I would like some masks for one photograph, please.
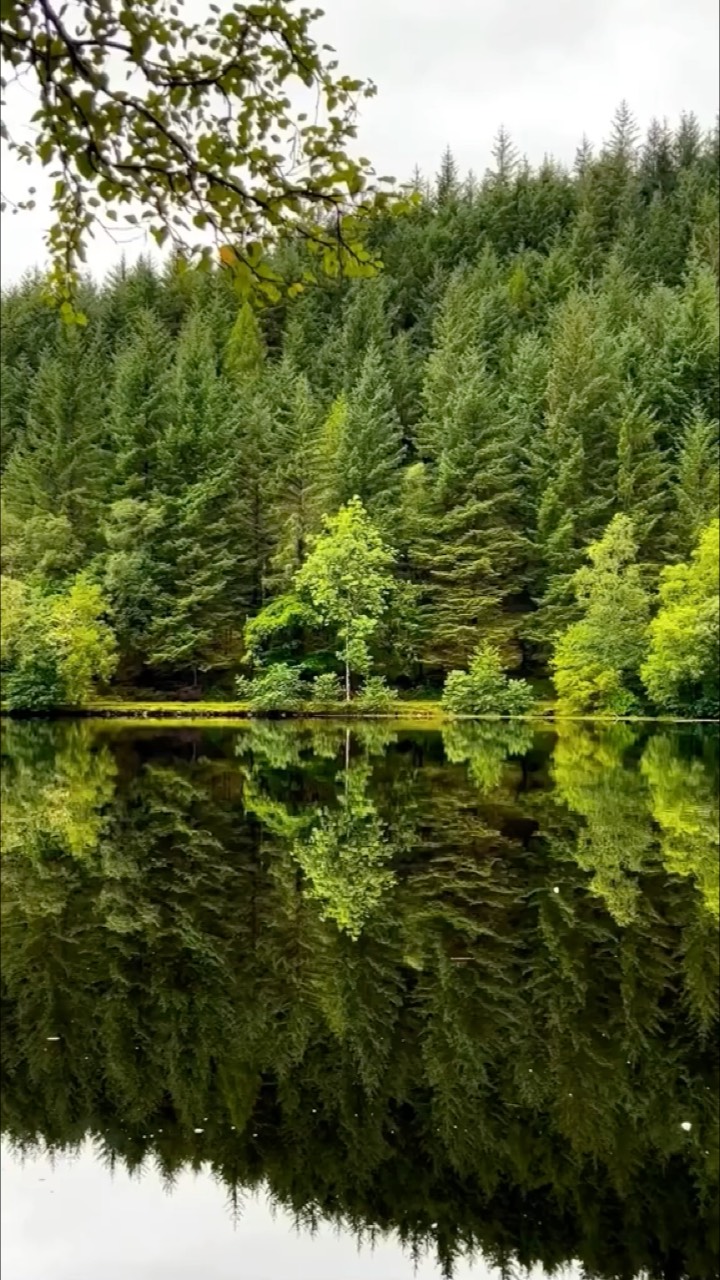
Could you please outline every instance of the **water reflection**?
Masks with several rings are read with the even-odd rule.
[[[503,1270],[539,1263],[547,1272],[577,1257],[590,1276],[710,1279],[717,1274],[718,1107],[716,1034],[718,978],[717,739],[706,732],[568,726],[557,736],[511,725],[452,726],[443,733],[397,734],[383,726],[245,725],[235,729],[119,732],[108,725],[3,723],[2,1027],[2,1131],[23,1150],[39,1142],[64,1150],[92,1136],[107,1159],[136,1169],[149,1154],[167,1178],[208,1163],[233,1197],[264,1186],[277,1204],[308,1221],[338,1222],[354,1233],[396,1231],[409,1250],[433,1247],[448,1275],[469,1249]]]

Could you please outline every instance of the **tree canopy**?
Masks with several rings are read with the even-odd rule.
[[[69,319],[75,315],[71,300],[89,237],[101,226],[144,226],[160,245],[168,241],[193,258],[207,262],[214,242],[242,289],[276,301],[284,278],[267,256],[283,232],[302,238],[310,253],[302,278],[289,281],[297,289],[317,272],[363,274],[373,262],[360,235],[365,214],[386,202],[367,158],[352,156],[357,102],[375,92],[373,84],[341,73],[328,45],[320,46],[313,34],[322,11],[296,7],[292,0],[264,0],[248,6],[210,5],[208,14],[198,21],[183,0],[110,0],[73,7],[46,0],[9,0],[3,4],[0,31],[3,100],[16,79],[37,96],[32,143],[10,135],[3,124],[2,141],[24,162],[40,161],[53,179],[52,222],[47,243],[52,263],[51,285]],[[33,189],[15,208],[33,206]]]

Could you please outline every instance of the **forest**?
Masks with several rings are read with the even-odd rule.
[[[583,139],[570,170],[550,159],[532,168],[501,129],[485,175],[461,175],[448,149],[433,180],[414,174],[410,207],[400,216],[378,212],[369,235],[383,268],[368,280],[329,276],[259,308],[239,297],[230,271],[193,271],[177,253],[160,267],[147,258],[80,287],[84,324],[67,324],[50,304],[40,272],[3,291],[1,304],[2,554],[2,698],[11,709],[83,705],[100,693],[132,697],[245,699],[259,711],[357,700],[369,710],[387,708],[399,694],[440,698],[451,713],[525,712],[544,699],[571,713],[718,715],[719,134],[686,114],[674,127],[655,121],[642,138],[624,103],[599,150]],[[276,250],[277,273],[303,279],[305,247],[286,238]]]

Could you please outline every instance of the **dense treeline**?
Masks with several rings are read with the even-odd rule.
[[[145,260],[83,290],[87,327],[64,327],[45,303],[39,277],[4,292],[2,300],[3,575],[11,607],[3,644],[3,669],[18,674],[16,701],[32,700],[38,680],[61,698],[97,679],[161,690],[189,684],[228,690],[247,657],[245,624],[271,605],[275,612],[261,659],[302,662],[314,674],[341,669],[327,634],[293,604],[294,581],[326,517],[358,496],[375,530],[393,551],[393,599],[367,640],[368,657],[394,684],[439,686],[450,669],[466,666],[479,643],[497,647],[505,667],[544,679],[559,638],[583,621],[584,600],[576,575],[615,517],[624,517],[620,568],[631,567],[644,593],[644,641],[605,673],[582,632],[582,703],[625,710],[644,692],[662,710],[714,711],[718,678],[667,675],[677,655],[664,653],[657,675],[641,679],[665,568],[688,563],[718,505],[718,130],[706,134],[690,115],[673,130],[655,122],[641,141],[624,106],[598,155],[583,141],[570,172],[549,160],[532,170],[501,130],[485,177],[460,179],[449,151],[434,182],[415,177],[418,206],[404,217],[379,219],[372,235],[386,269],[372,281],[332,281],[258,314],[239,302],[226,273],[192,274],[176,259],[160,272]],[[707,668],[715,590],[712,564],[701,606],[704,631],[693,640]],[[302,271],[302,249],[289,245],[279,257]],[[564,644],[577,666],[578,634]]]
[[[23,1147],[42,1142],[62,1151],[91,1136],[108,1161],[155,1161],[166,1175],[208,1161],[234,1198],[259,1185],[303,1217],[332,1219],[361,1232],[398,1230],[407,1244],[436,1249],[448,1272],[465,1249],[477,1248],[512,1275],[516,1265],[552,1270],[575,1259],[594,1278],[708,1280],[717,1274],[717,1044],[718,982],[717,737],[700,731],[645,733],[624,724],[597,733],[577,724],[537,736],[525,724],[460,723],[397,740],[384,724],[360,724],[353,734],[319,721],[310,729],[263,722],[236,730],[123,732],[64,722],[2,725],[2,1131]]]

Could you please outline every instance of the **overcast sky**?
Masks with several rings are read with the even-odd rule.
[[[520,151],[537,163],[547,152],[570,163],[583,132],[595,143],[601,143],[616,105],[625,97],[642,127],[654,116],[675,122],[682,110],[691,110],[710,128],[718,111],[719,0],[325,0],[326,15],[318,33],[335,46],[343,72],[375,80],[379,96],[364,105],[359,132],[359,150],[371,158],[378,172],[406,179],[416,164],[427,174],[435,173],[443,148],[450,143],[461,169],[485,170],[497,126],[504,123]],[[2,216],[2,281],[8,283],[42,261],[47,212],[41,200],[34,214]],[[89,268],[100,275],[118,261],[123,250],[101,234],[89,251]],[[19,182],[34,182],[4,156],[3,191],[13,197],[20,193]],[[27,113],[27,91],[17,90],[8,114],[9,121]],[[148,247],[138,242],[125,245],[130,259]],[[203,0],[190,0],[191,8],[203,9]]]

